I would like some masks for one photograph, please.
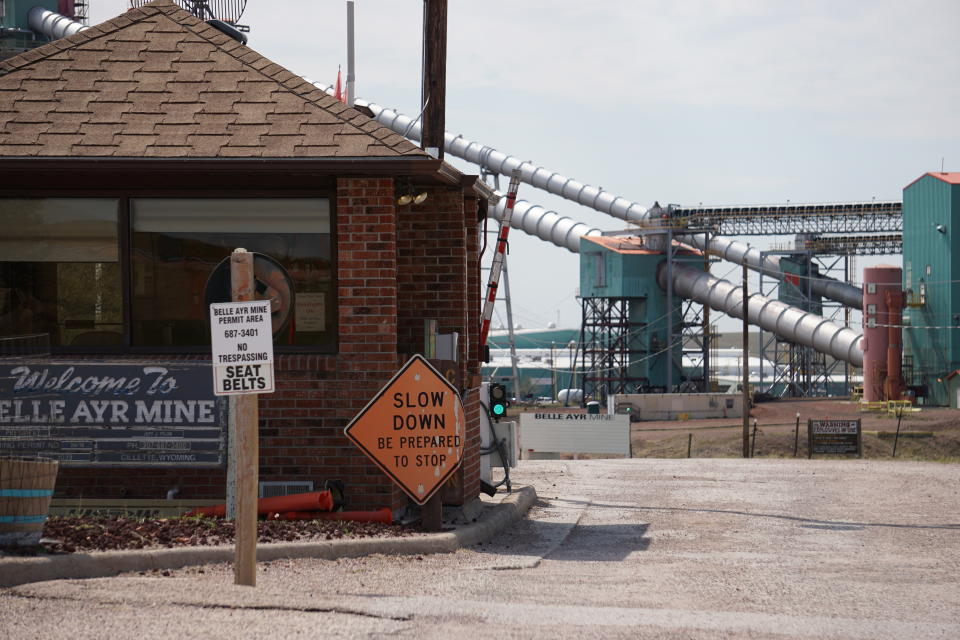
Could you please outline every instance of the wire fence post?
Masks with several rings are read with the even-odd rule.
[[[892,454],[892,457],[896,458],[896,454],[899,436],[902,418],[903,410],[903,405],[901,404],[899,408],[898,415],[898,420]]]
[[[758,428],[757,427],[757,419],[754,419],[753,428],[752,441],[750,449],[750,458],[754,457],[756,441]]]
[[[795,439],[793,457],[797,458],[798,454],[799,432],[800,414],[798,411],[796,414]]]
[[[741,377],[743,410],[742,429],[742,454],[744,458],[751,457],[749,442],[749,420],[750,404],[749,381],[749,317],[748,272],[746,262],[743,263],[742,274],[742,364]]]

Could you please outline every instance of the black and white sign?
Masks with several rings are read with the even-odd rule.
[[[224,464],[226,427],[228,421],[226,400],[213,395],[206,364],[165,364],[16,362],[0,366],[0,455],[41,456],[56,459],[65,467],[220,467]]]
[[[809,455],[820,454],[862,455],[861,430],[861,421],[857,419],[830,419],[814,420],[810,419],[808,423],[808,447]]]
[[[245,302],[216,303],[210,305],[214,390],[215,395],[228,395],[274,392],[273,345],[271,318],[271,306],[269,301]]]

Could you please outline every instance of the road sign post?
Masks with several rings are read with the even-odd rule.
[[[253,254],[238,248],[231,256],[231,295],[233,302],[210,304],[211,343],[215,395],[235,395],[235,460],[231,460],[231,469],[227,472],[233,474],[236,496],[235,515],[235,584],[256,586],[257,501],[258,471],[258,394],[274,391],[273,350],[270,301],[254,301]]]
[[[459,467],[462,459],[466,424],[462,402],[458,390],[422,356],[414,355],[345,428],[345,434],[417,504],[424,506],[425,525],[430,519],[437,526],[440,496],[437,492]]]

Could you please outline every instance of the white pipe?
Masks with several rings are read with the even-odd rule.
[[[861,335],[846,327],[817,315],[755,293],[750,295],[748,310],[750,323],[777,334],[788,340],[810,347],[861,368],[864,354],[860,346]],[[574,252],[579,252],[580,236],[600,236],[602,231],[525,201],[516,201],[510,226]],[[742,288],[693,268],[680,265],[673,265],[674,292],[681,297],[692,299],[737,318],[742,318]],[[502,220],[505,199],[501,199],[497,206],[492,209],[492,216]],[[657,282],[665,289],[666,269],[660,269]]]
[[[35,6],[28,11],[28,26],[34,31],[55,40],[75,34],[90,28],[61,14],[51,11],[39,6]]]
[[[530,235],[534,236],[575,253],[579,252],[580,236],[598,236],[602,234],[601,230],[573,220],[566,216],[562,216],[556,212],[523,200],[516,200],[511,220],[511,227],[519,229]],[[494,208],[490,209],[490,216],[502,221],[507,199],[502,197]]]
[[[749,322],[781,336],[788,340],[810,347],[861,368],[864,354],[860,346],[861,335],[846,327],[817,315],[755,293],[750,295]],[[516,201],[510,226],[573,252],[579,252],[580,236],[600,236],[602,231],[525,201]],[[676,264],[673,268],[673,291],[682,297],[692,299],[737,318],[742,318],[742,288],[699,270]],[[506,200],[502,197],[497,206],[491,210],[492,217],[502,220]],[[661,288],[666,288],[666,269],[661,269],[657,277]]]
[[[520,168],[522,182],[561,196],[615,217],[634,222],[646,220],[647,208],[596,187],[590,186],[506,154],[467,139],[462,136],[445,132],[445,152],[504,175],[510,176],[514,169]],[[420,122],[391,109],[358,98],[355,103],[370,110],[378,122],[414,141],[419,141],[421,134]],[[332,86],[315,85],[332,95]]]
[[[704,234],[692,234],[677,237],[685,242],[736,264],[746,264],[749,268],[780,280],[784,277],[779,256],[763,256],[758,248],[723,236],[712,236],[708,247]],[[862,309],[863,289],[832,279],[821,277],[812,277],[810,283],[811,295],[824,297],[855,309]]]
[[[521,181],[622,219],[643,224],[649,224],[650,212],[639,205],[594,187],[590,187],[509,156],[490,148],[447,133],[445,137],[445,152],[500,173],[507,173],[520,166]],[[863,355],[860,345],[861,335],[846,327],[816,315],[757,294],[752,294],[748,312],[750,323],[858,367],[862,367]],[[516,201],[511,226],[574,252],[579,252],[580,236],[601,235],[601,231],[525,201]],[[732,295],[739,287],[696,269],[675,265],[674,270],[674,291],[682,297],[692,299],[735,317],[742,317],[741,293]],[[710,251],[724,250],[725,258],[783,279],[778,260],[771,257],[761,261],[759,250],[726,238],[713,238]],[[356,104],[369,108],[378,122],[411,139],[419,140],[420,130],[418,123],[395,111],[357,99]],[[856,308],[862,308],[862,293],[855,305],[850,293],[860,289],[834,281],[821,286],[816,278],[812,283],[827,297]],[[682,236],[684,241],[703,245],[703,234]],[[501,199],[491,214],[501,220],[506,199]],[[665,277],[665,270],[661,270],[658,280]],[[320,87],[332,94],[332,87]],[[665,289],[665,281],[659,283]]]
[[[649,225],[651,212],[641,205],[596,187],[586,185],[487,146],[447,132],[445,136],[445,152],[498,173],[508,175],[516,168],[521,168],[521,181],[533,186],[618,218],[642,225]],[[742,242],[715,236],[708,250],[738,265],[746,261],[747,267],[782,281],[785,275],[779,267],[779,258],[770,255],[761,261],[758,250]],[[371,102],[357,99],[356,103],[369,109],[377,121],[411,140],[419,141],[421,131],[419,122],[396,111]],[[812,278],[810,293],[833,300],[852,308],[862,308],[862,290],[852,285],[826,278]],[[677,238],[706,251],[703,235],[678,235]],[[333,87],[316,85],[332,95]]]
[[[789,341],[804,345],[858,367],[863,366],[863,352],[860,344],[862,336],[851,329],[817,315],[755,293],[749,296],[748,313],[750,323],[777,334]],[[673,291],[682,297],[692,299],[736,318],[743,318],[743,291],[741,287],[694,268],[680,265],[673,265]],[[657,276],[660,287],[666,288],[666,269],[661,267]]]

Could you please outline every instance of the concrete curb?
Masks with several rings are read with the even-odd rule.
[[[534,487],[528,486],[520,488],[503,499],[501,503],[485,508],[478,521],[449,532],[404,537],[308,542],[261,544],[257,550],[257,561],[267,561],[286,558],[312,558],[331,559],[379,554],[390,555],[405,555],[447,553],[488,540],[525,514],[537,499]],[[79,579],[114,576],[124,572],[177,569],[187,566],[234,561],[234,546],[217,546],[66,554],[46,557],[0,557],[0,587],[10,587],[28,583],[61,579]]]

